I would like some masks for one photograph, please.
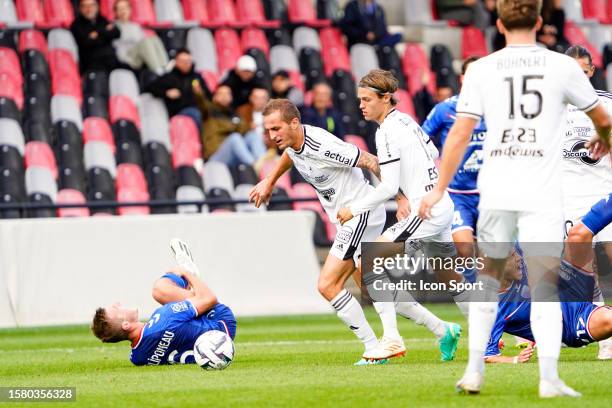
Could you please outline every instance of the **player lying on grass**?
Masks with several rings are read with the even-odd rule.
[[[197,276],[198,270],[192,260],[190,252],[186,244],[178,240],[173,240],[171,247],[179,264],[154,283],[152,297],[163,306],[155,310],[147,322],[138,321],[138,310],[125,307],[118,302],[106,307],[97,309],[93,320],[92,329],[94,335],[104,342],[113,343],[129,340],[132,346],[130,360],[135,365],[185,364],[194,363],[193,350],[195,341],[202,333],[212,330],[224,331],[233,339],[236,333],[236,320],[230,308],[218,302],[214,292]]]
[[[570,266],[565,262],[561,265],[563,271],[560,275],[559,287],[563,322],[562,341],[566,346],[575,348],[582,347],[590,343],[609,339],[612,334],[612,309],[608,306],[600,306],[590,302],[563,301],[564,296],[568,299],[575,300],[582,297],[581,285],[586,291],[594,285],[594,275],[582,272]],[[533,342],[534,338],[531,327],[530,319],[531,307],[527,278],[527,269],[520,253],[516,258],[516,269],[519,279],[515,279],[511,274],[506,273],[506,278],[499,301],[499,307],[485,355],[485,361],[489,363],[522,363],[528,361],[534,352],[531,345],[521,351],[518,356],[502,356],[500,343],[503,333],[519,336]]]
[[[282,175],[294,165],[307,182],[315,188],[318,197],[329,218],[335,222],[337,210],[349,202],[368,193],[372,188],[358,168],[370,170],[376,175],[380,171],[377,158],[353,145],[344,142],[323,129],[301,124],[299,110],[286,99],[276,99],[269,102],[264,111],[264,127],[270,138],[284,152],[274,169],[251,190],[250,197],[257,207],[270,199],[275,184]],[[394,302],[375,302],[374,306],[381,318],[385,332],[379,343],[367,320],[360,304],[344,287],[347,280],[360,265],[361,242],[371,241],[380,235],[385,224],[386,214],[383,204],[372,208],[341,227],[336,221],[338,229],[335,240],[320,273],[318,284],[319,293],[336,309],[339,318],[348,326],[363,343],[365,350],[358,365],[385,363],[388,358],[404,354],[406,349],[397,328]],[[404,316],[423,323],[440,338],[440,345],[444,360],[453,359],[460,331],[459,325],[444,323],[420,305],[415,302],[410,304],[397,304],[398,312]]]

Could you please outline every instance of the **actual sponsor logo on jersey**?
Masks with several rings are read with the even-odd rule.
[[[578,160],[587,165],[593,166],[598,164],[601,159],[596,160],[590,157],[588,149],[586,147],[586,141],[578,141],[569,149],[563,149],[563,158],[570,160]]]
[[[347,226],[343,226],[337,233],[335,240],[336,242],[341,243],[348,244],[350,241],[352,237],[354,232],[352,228]],[[340,249],[342,249],[342,247],[340,244]]]
[[[188,309],[188,306],[186,302],[182,301],[183,302],[178,302],[171,305],[171,308],[174,313],[178,313],[184,311]]]
[[[319,194],[328,201],[331,201],[336,192],[334,188],[330,188],[325,190],[319,191]]]
[[[350,165],[351,163],[351,159],[347,157],[341,155],[341,154],[328,151],[325,151],[324,156],[328,158],[339,162],[346,165]]]

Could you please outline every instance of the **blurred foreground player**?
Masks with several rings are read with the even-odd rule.
[[[179,267],[174,268],[154,283],[152,297],[163,306],[155,310],[147,323],[138,321],[138,310],[127,308],[119,303],[115,303],[105,308],[98,308],[93,319],[92,330],[95,336],[104,342],[113,343],[129,340],[132,346],[130,360],[135,365],[187,364],[194,363],[193,349],[196,339],[205,332],[212,330],[224,331],[233,339],[236,333],[236,320],[231,310],[226,306],[217,302],[217,298],[210,288],[197,276],[198,270],[193,262],[189,249],[185,243],[175,239],[170,243]]]

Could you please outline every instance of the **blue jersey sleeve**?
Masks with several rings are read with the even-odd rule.
[[[485,357],[494,356],[501,354],[499,347],[499,341],[503,334],[505,326],[505,322],[502,314],[498,312],[495,323],[492,329],[491,334],[487,348],[485,353]]]
[[[444,121],[444,101],[436,105],[428,115],[425,121],[422,126],[422,129],[427,133],[437,146],[440,146],[441,142],[439,136],[439,134],[445,126]]]

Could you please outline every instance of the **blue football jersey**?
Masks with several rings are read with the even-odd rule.
[[[180,363],[184,364],[196,362],[193,356],[193,347],[196,340],[202,333],[212,330],[226,331],[233,339],[235,335],[236,322],[231,310],[226,306],[219,303],[204,315],[198,316],[197,310],[189,300],[177,302],[169,303],[155,310],[141,332],[140,339],[132,349],[130,357],[131,362],[136,365],[154,365]]]
[[[482,149],[486,132],[486,125],[482,119],[477,125],[473,132],[472,137],[460,166],[457,172],[449,185],[448,190],[452,192],[477,193],[477,181],[478,173],[482,164]],[[432,109],[422,127],[425,132],[432,138],[438,147],[443,146],[449,131],[456,119],[456,107],[459,96],[454,96],[444,101],[439,103]]]

